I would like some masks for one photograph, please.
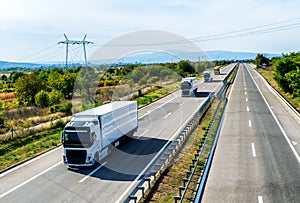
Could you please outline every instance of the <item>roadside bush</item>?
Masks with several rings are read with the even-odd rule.
[[[72,103],[69,102],[65,104],[58,104],[54,105],[49,108],[49,113],[52,114],[50,113],[63,112],[69,114],[71,114],[72,107]]]
[[[3,114],[1,112],[0,115],[0,126],[1,128],[5,127],[5,118]]]
[[[53,90],[53,91],[49,93],[49,102],[51,105],[56,104],[58,104],[64,96],[60,91]]]
[[[43,90],[42,90],[36,94],[35,98],[35,102],[37,106],[41,107],[45,107],[49,106],[50,102],[49,93]]]
[[[63,120],[61,119],[58,120],[52,124],[51,128],[53,129],[62,128],[66,125],[65,124]]]

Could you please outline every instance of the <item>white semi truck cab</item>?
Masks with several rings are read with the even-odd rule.
[[[61,138],[64,150],[63,159],[64,164],[72,167],[81,166],[91,166],[111,153],[112,149],[119,146],[123,143],[125,143],[128,137],[133,135],[133,134],[137,129],[138,124],[137,107],[137,102],[125,101],[117,101],[79,113],[73,115],[72,119],[65,127]]]

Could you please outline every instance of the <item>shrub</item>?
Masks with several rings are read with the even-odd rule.
[[[41,107],[45,107],[49,106],[50,102],[49,95],[49,93],[43,90],[42,90],[36,94],[35,98],[35,102],[37,106]]]

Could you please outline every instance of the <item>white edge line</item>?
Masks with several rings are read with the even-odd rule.
[[[252,153],[253,157],[257,157],[256,156],[255,146],[254,143],[251,143]]]
[[[263,203],[263,197],[262,196],[258,196],[258,203]]]
[[[172,113],[171,111],[169,114],[168,112],[168,114],[164,116],[164,119],[168,118]]]
[[[107,164],[107,162],[105,162],[99,166],[94,170],[87,175],[78,182],[81,183],[83,182],[92,175],[96,172],[101,168]]]
[[[198,110],[198,107],[191,115],[181,127],[178,128],[178,129],[168,141],[160,150],[156,155],[148,164],[143,170],[132,182],[127,188],[120,196],[116,201],[116,203],[120,203],[132,188],[141,177],[148,169],[153,163],[157,158],[164,150],[174,138],[176,136],[177,136],[182,129],[182,126],[184,126],[188,123],[188,122],[195,114]],[[199,105],[202,106],[203,104],[206,100]]]
[[[7,171],[2,173],[1,175],[0,173],[0,178],[16,170],[29,164],[37,160],[41,159],[41,158],[50,154],[62,148],[62,145],[58,147],[45,153],[30,160],[25,162],[25,163],[19,165]]]
[[[246,69],[248,72],[255,85],[260,93],[263,99],[267,105],[274,119],[281,131],[287,142],[299,163],[300,163],[300,158],[297,152],[292,144],[283,128],[280,123],[270,106],[267,101],[263,94],[259,88],[252,75],[248,69],[246,67]]]
[[[139,137],[138,135],[136,139],[138,139],[143,136],[148,132],[151,130],[149,129],[147,129],[147,130],[143,132]]]
[[[256,72],[259,77],[261,77],[261,78],[267,87],[272,91],[282,100],[283,100],[284,103],[289,106],[290,109],[299,117],[300,117],[300,114],[288,101],[280,94],[270,85],[262,75],[257,72]]]
[[[37,178],[47,172],[51,170],[61,164],[63,163],[61,161],[57,163],[47,169],[32,177],[28,179],[20,184],[0,195],[0,199],[12,192],[23,186],[33,180]]]
[[[228,97],[228,102],[230,100],[232,93],[233,90],[236,83],[235,81],[237,80],[235,79],[232,86]],[[236,77],[237,79],[238,72],[237,70]],[[240,65],[238,68],[239,70]]]

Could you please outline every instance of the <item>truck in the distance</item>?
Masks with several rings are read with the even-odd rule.
[[[207,82],[212,81],[212,75],[210,71],[204,71],[203,74],[204,82]]]
[[[195,91],[197,91],[197,78],[195,77],[185,77],[187,78],[183,78],[181,82],[181,96],[185,97],[189,97],[194,95]]]
[[[133,101],[117,101],[78,113],[73,115],[71,121],[66,124],[61,138],[63,146],[63,163],[71,167],[84,166],[91,166],[111,153],[112,149],[119,146],[127,140],[128,136],[132,136],[137,129],[138,125],[138,121],[137,102]]]
[[[214,75],[220,75],[220,67],[218,66],[213,69],[214,73]]]

